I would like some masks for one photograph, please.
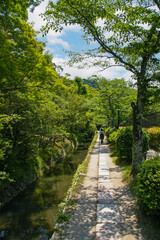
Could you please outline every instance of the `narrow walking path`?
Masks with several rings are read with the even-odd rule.
[[[99,160],[99,165],[98,188],[98,193],[97,214],[96,237],[96,239],[109,240],[107,239],[121,240],[119,239],[126,240],[142,239],[141,232],[138,226],[136,217],[135,206],[134,202],[131,196],[128,188],[122,181],[122,176],[120,168],[114,164],[110,155],[110,151],[107,145],[103,144],[105,145],[100,145]]]
[[[82,187],[76,198],[76,204],[75,209],[72,213],[69,222],[66,226],[66,231],[60,236],[55,236],[55,240],[57,239],[74,240],[93,240],[97,239],[102,240],[132,240],[143,239],[141,235],[141,231],[138,227],[134,200],[133,200],[127,185],[122,182],[122,178],[121,169],[113,163],[112,159],[110,156],[110,151],[105,141],[103,145],[101,145],[98,139],[92,152],[87,173]]]

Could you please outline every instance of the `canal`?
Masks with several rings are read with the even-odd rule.
[[[88,152],[89,142],[84,145],[79,147],[79,149],[75,152],[70,160],[67,160],[60,164],[58,164],[50,174],[36,181],[29,186],[26,190],[21,193],[0,210],[0,240],[46,240],[50,239],[53,232],[53,229],[57,218],[58,204],[62,202],[65,196],[67,191],[71,184],[73,176],[78,166],[85,158]]]

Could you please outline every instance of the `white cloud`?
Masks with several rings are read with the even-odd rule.
[[[34,22],[34,29],[37,31],[39,31],[42,26],[45,25],[45,21],[43,19],[40,15],[40,14],[44,13],[49,1],[50,0],[44,0],[40,5],[35,8],[33,14],[29,9],[28,12],[28,16],[29,20],[27,21],[32,22]],[[69,25],[64,27],[65,31],[72,31],[77,32],[82,30],[81,26],[80,26],[77,24],[73,25]],[[62,33],[57,32],[57,33],[53,31],[50,30],[48,34],[49,35],[51,34],[56,36],[57,35],[63,35],[64,31],[63,29]]]
[[[54,48],[54,45],[61,45],[62,48],[69,50],[70,48],[70,46],[68,42],[63,40],[61,37],[65,35],[67,31],[72,31],[77,32],[81,31],[81,27],[80,26],[76,24],[76,25],[65,26],[64,30],[61,32],[56,32],[52,30],[49,30],[48,34],[46,36],[47,48],[50,49],[51,49],[53,45],[53,48]],[[29,18],[28,22],[34,22],[34,26],[33,27],[35,31],[39,31],[42,26],[45,25],[45,20],[44,22],[40,15],[40,14],[45,12],[46,7],[49,1],[50,0],[44,0],[40,5],[36,7],[33,13],[29,11],[28,12]],[[52,49],[51,52],[54,52],[55,50],[55,49]],[[40,37],[41,37],[41,34],[37,35]]]
[[[65,31],[72,31],[77,32],[82,31],[82,29],[80,25],[76,24],[74,25],[69,25],[65,27]]]
[[[70,49],[70,45],[68,44],[69,43],[59,38],[49,38],[51,37],[47,38],[47,41],[49,45],[56,45],[56,44],[60,45],[66,49],[68,49],[66,50]]]
[[[35,8],[33,13],[28,10],[28,21],[30,22],[34,22],[34,30],[39,31],[42,25],[46,24],[45,23],[42,18],[41,16],[40,18],[40,14],[45,12],[45,9],[48,4],[49,0],[44,0],[40,5]]]
[[[48,44],[51,49],[51,45],[58,45],[56,44],[60,45],[65,49],[69,50],[70,48],[70,47],[69,43],[60,38],[61,37],[66,34],[65,33],[64,31],[60,32],[56,32],[52,30],[50,30],[47,35],[46,37],[47,39],[47,46]]]
[[[64,31],[60,32],[56,32],[52,30],[49,30],[48,35],[47,33],[47,37],[59,37],[65,34]]]
[[[104,77],[110,79],[119,78],[123,78],[126,80],[130,80],[132,74],[131,73],[131,72],[125,70],[124,68],[120,67],[112,67],[107,69],[103,71],[101,71],[101,68],[97,66],[85,67],[81,69],[78,69],[78,65],[76,63],[73,67],[69,67],[67,64],[67,60],[68,62],[69,58],[64,59],[60,58],[53,58],[53,62],[57,65],[60,65],[63,69],[63,70],[60,74],[61,76],[65,76],[66,73],[70,74],[70,78],[73,79],[74,79],[75,76],[78,76],[82,78],[87,78],[93,75],[97,75],[99,77]]]

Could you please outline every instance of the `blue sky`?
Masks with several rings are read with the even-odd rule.
[[[70,74],[70,78],[72,79],[76,76],[78,76],[82,78],[87,78],[92,76],[93,75],[97,75],[100,77],[104,77],[108,79],[120,78],[124,78],[128,81],[132,73],[126,71],[124,68],[119,67],[117,68],[115,67],[107,69],[104,71],[100,71],[101,69],[97,66],[87,67],[87,66],[82,69],[78,69],[78,65],[75,64],[72,68],[67,65],[67,61],[69,60],[68,54],[64,51],[76,51],[85,50],[89,48],[96,47],[96,45],[94,44],[90,46],[87,45],[85,41],[82,37],[83,34],[81,30],[80,26],[76,25],[74,26],[69,26],[65,27],[63,31],[61,33],[57,33],[51,30],[49,32],[46,37],[42,37],[39,33],[38,38],[41,41],[45,41],[46,43],[46,50],[50,50],[48,51],[53,54],[53,62],[57,65],[61,65],[63,69],[63,70],[60,74],[64,77],[66,73]],[[48,2],[48,0],[44,0],[38,7],[36,7],[33,13],[29,12],[29,22],[34,22],[34,28],[37,32],[43,24],[44,25],[43,19],[39,16],[39,14],[44,12]],[[91,58],[90,61],[92,61]]]

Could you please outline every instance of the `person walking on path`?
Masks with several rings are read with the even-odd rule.
[[[102,127],[99,132],[99,138],[101,142],[101,144],[103,144],[104,136],[104,131]]]

